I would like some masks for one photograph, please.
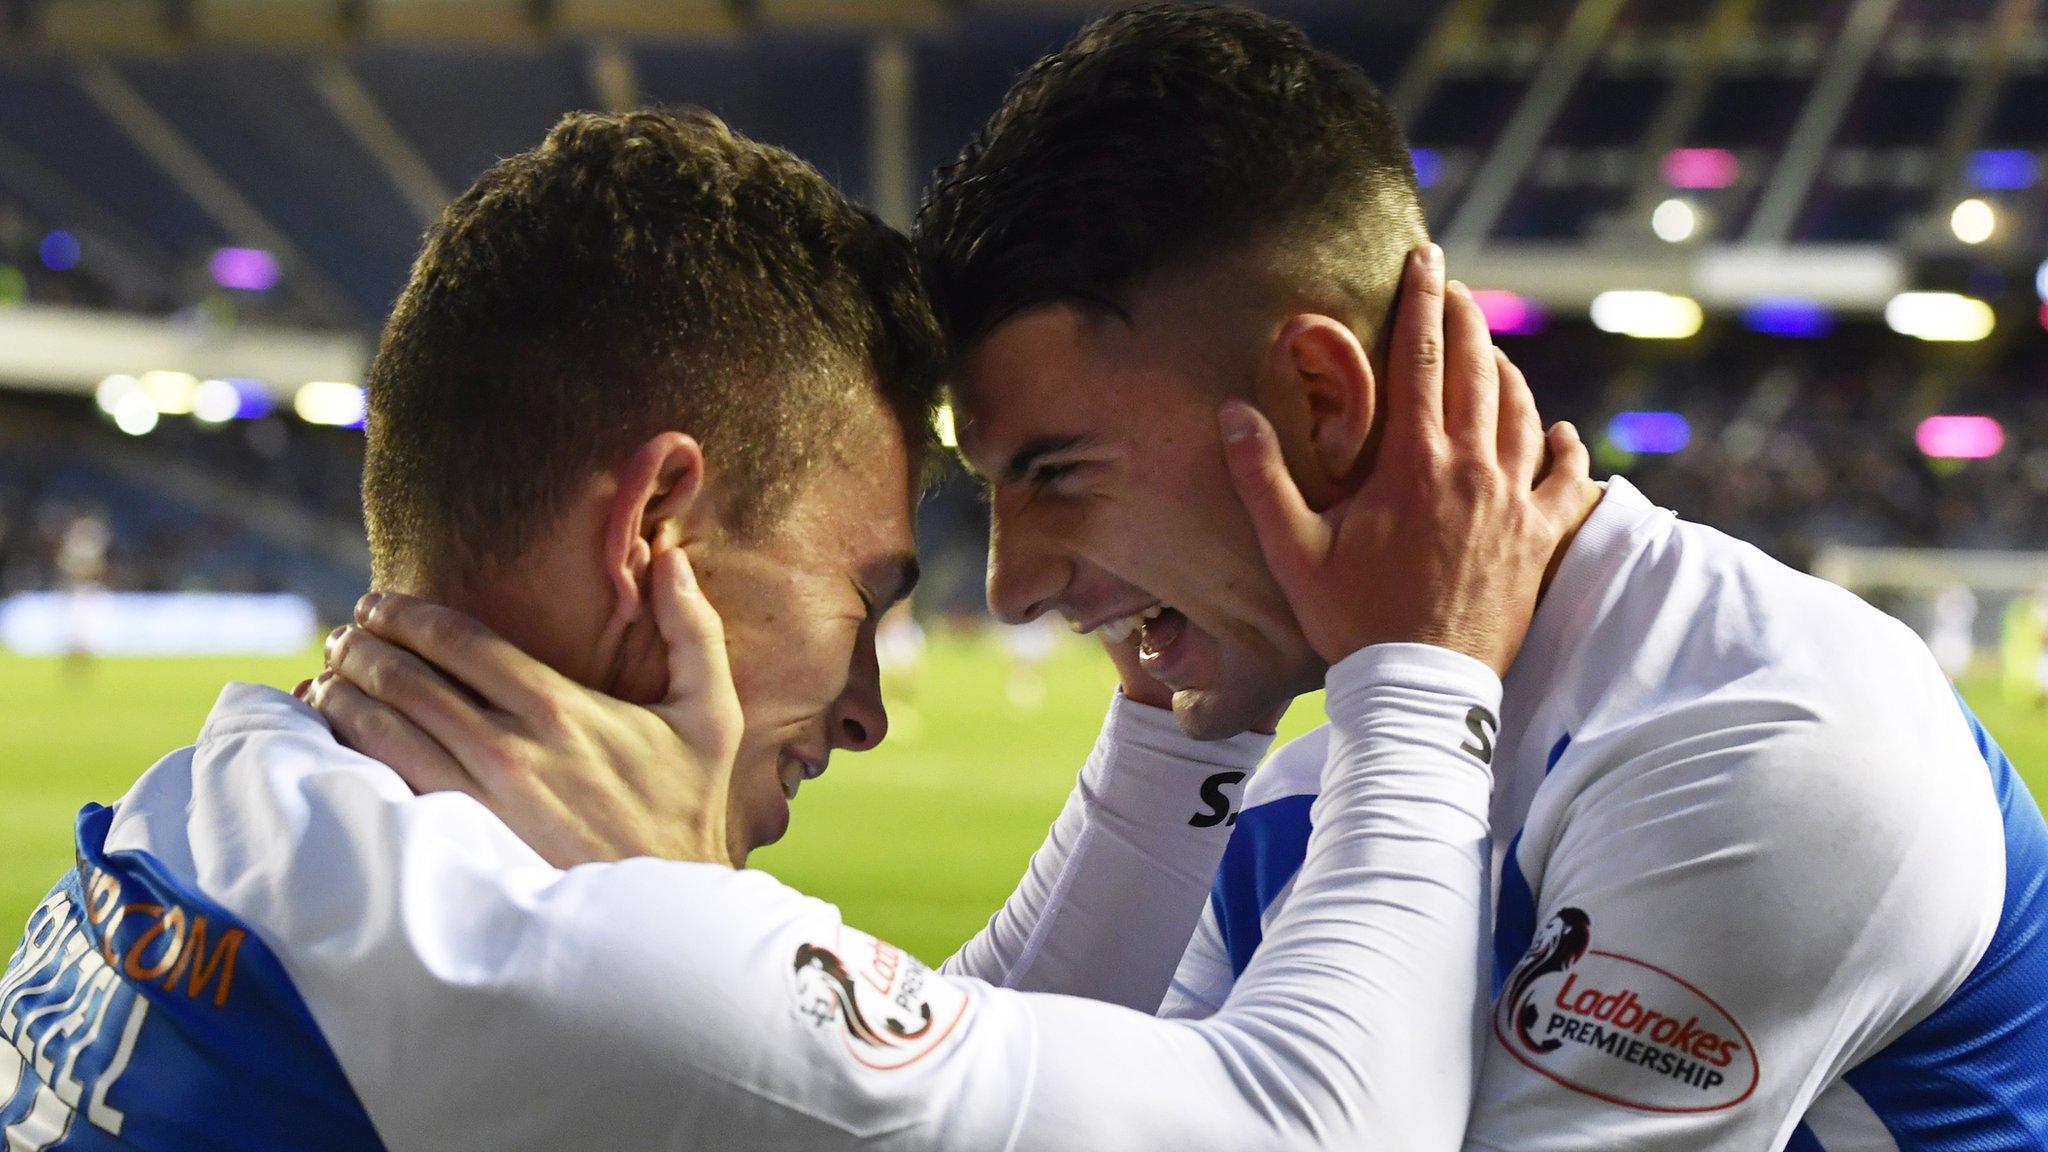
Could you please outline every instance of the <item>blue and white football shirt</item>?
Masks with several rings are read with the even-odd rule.
[[[1275,922],[1235,1008],[1198,1023],[1151,1016],[1227,837],[1222,821],[1190,820],[1213,781],[1248,770],[1266,743],[1258,736],[1206,746],[1180,736],[1169,713],[1118,706],[1055,831],[1018,894],[984,936],[941,972],[843,923],[836,909],[756,872],[646,858],[556,870],[466,795],[414,796],[392,770],[340,747],[317,713],[276,690],[230,685],[193,747],[166,756],[113,809],[88,809],[78,824],[79,862],[36,914],[0,980],[0,1136],[5,1152],[336,1148],[429,1152],[590,1149],[841,1149],[964,1152],[1280,1151],[1327,1139],[1349,1147],[1448,1148],[1463,1125],[1475,1070],[1466,1019],[1479,994],[1490,771],[1457,742],[1472,711],[1497,714],[1502,684],[1483,664],[1440,648],[1382,644],[1331,670],[1333,730],[1315,835],[1288,915]],[[1099,975],[1133,932],[1171,945],[1125,951],[1157,979]],[[1081,980],[1137,1006],[1024,992]],[[1125,914],[1129,891],[1181,909]],[[1443,977],[1420,989],[1406,976],[1426,968]]]
[[[77,819],[77,863],[33,914],[0,983],[0,1142],[9,1152],[216,1149],[222,1152],[264,1152],[284,1148],[345,1152],[382,1147],[336,1061],[275,955],[244,924],[144,853],[105,851],[112,810],[92,805]]]
[[[1468,1147],[1503,1152],[1598,1148],[1965,1152],[2048,1147],[2048,831],[2027,789],[1909,630],[1842,590],[1784,567],[1747,545],[1659,510],[1617,478],[1567,553],[1506,686],[1500,731],[1472,734],[1495,750],[1493,1000]],[[1291,891],[1307,839],[1327,734],[1322,729],[1282,749],[1253,778],[1205,914],[1163,1012],[1197,1018],[1224,1006]]]

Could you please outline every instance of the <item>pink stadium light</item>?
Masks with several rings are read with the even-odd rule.
[[[225,288],[257,292],[267,291],[276,286],[280,278],[280,271],[276,258],[270,253],[261,249],[228,247],[216,251],[210,261],[210,271],[216,283]]]
[[[1680,148],[1669,151],[1663,158],[1661,168],[1666,183],[1672,187],[1683,189],[1721,189],[1732,185],[1740,178],[1740,164],[1733,152],[1719,148]]]
[[[1543,330],[1548,319],[1540,305],[1517,293],[1501,290],[1474,290],[1471,295],[1480,308],[1491,333],[1505,335],[1532,335]]]
[[[1997,455],[2004,447],[2005,431],[1997,420],[1991,417],[1963,415],[1937,415],[1924,419],[1916,431],[1916,444],[1923,453],[1931,458],[1971,460],[1989,458]]]

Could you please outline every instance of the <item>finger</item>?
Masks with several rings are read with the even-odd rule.
[[[1498,419],[1498,452],[1500,463],[1518,490],[1526,490],[1531,486],[1543,462],[1545,451],[1545,434],[1531,389],[1523,373],[1497,346],[1494,351],[1500,388]]]
[[[651,597],[656,624],[668,651],[669,684],[663,703],[656,709],[681,731],[696,731],[695,723],[726,725],[737,719],[737,698],[731,675],[721,617],[705,598],[682,547],[667,547],[653,557],[650,567]]]
[[[357,752],[392,768],[418,794],[455,791],[483,799],[482,791],[450,754],[430,737],[387,706],[370,698],[341,676],[328,673],[315,680],[307,692],[307,701],[325,716],[338,741]]]
[[[1444,334],[1443,325],[1445,283],[1442,250],[1432,243],[1412,251],[1407,261],[1388,355],[1389,377],[1387,390],[1389,446],[1398,448],[1406,435],[1431,434],[1442,427]]]
[[[412,653],[359,627],[348,627],[328,647],[328,668],[364,695],[419,731],[464,764],[475,766],[498,762],[493,752],[502,735],[476,696]]]
[[[1310,509],[1286,467],[1274,431],[1264,416],[1249,404],[1239,400],[1225,401],[1218,414],[1226,462],[1235,488],[1250,517],[1269,568],[1285,588],[1292,577],[1318,562],[1328,549],[1327,532],[1320,517]]]
[[[1453,443],[1466,452],[1490,462],[1495,457],[1499,398],[1499,382],[1494,348],[1484,315],[1465,284],[1453,280],[1447,287],[1444,309],[1444,414],[1446,430]]]
[[[540,710],[550,699],[574,690],[568,681],[467,614],[404,594],[371,592],[358,604],[357,623],[372,633],[409,650],[481,696],[490,705],[524,716]]]
[[[1569,517],[1580,511],[1585,497],[1584,486],[1590,479],[1590,454],[1574,426],[1568,422],[1561,422],[1552,427],[1546,439],[1550,462],[1535,491],[1537,501],[1552,517]]]

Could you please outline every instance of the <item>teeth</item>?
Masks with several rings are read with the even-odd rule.
[[[1145,623],[1158,617],[1165,609],[1165,605],[1154,605],[1137,613],[1107,622],[1099,626],[1097,631],[1113,643],[1122,642]]]

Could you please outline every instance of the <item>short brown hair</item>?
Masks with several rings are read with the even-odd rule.
[[[1097,20],[1021,76],[986,127],[936,176],[918,216],[917,237],[937,310],[956,351],[964,351],[1016,311],[1054,301],[1088,302],[1118,310],[1121,294],[1155,272],[1253,244],[1282,245],[1280,265],[1329,281],[1380,323],[1390,309],[1405,254],[1426,235],[1411,158],[1393,112],[1360,69],[1314,47],[1298,28],[1280,19],[1235,7],[1166,3],[1118,12]]]
[[[369,377],[368,443],[362,495],[377,582],[475,577],[518,558],[587,478],[647,437],[669,428],[694,434],[734,495],[727,527],[743,536],[773,522],[852,412],[878,389],[904,427],[915,469],[928,457],[942,348],[908,242],[790,153],[746,139],[706,111],[688,109],[566,115],[536,149],[499,162],[448,208],[433,227],[386,328]]]

